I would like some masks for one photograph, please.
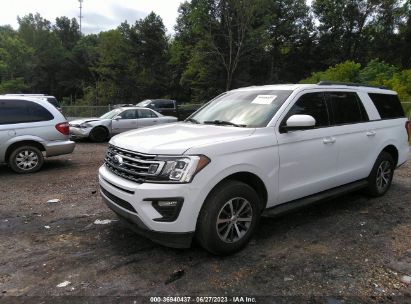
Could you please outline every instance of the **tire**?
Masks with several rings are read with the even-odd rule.
[[[38,171],[42,167],[44,162],[44,158],[42,152],[37,148],[33,146],[21,146],[13,150],[8,160],[9,165],[14,172],[19,173],[33,173]]]
[[[208,251],[217,255],[226,255],[234,253],[242,249],[249,241],[259,221],[261,213],[260,206],[260,200],[255,190],[245,183],[233,180],[230,180],[217,186],[208,196],[199,215],[196,233],[196,237],[201,246]],[[233,217],[233,211],[240,211],[241,218],[236,213]],[[216,223],[219,218],[221,223]],[[246,218],[251,220],[244,221]],[[233,208],[230,207],[230,201]]]
[[[89,136],[90,140],[94,142],[104,142],[108,137],[108,130],[103,127],[96,127],[92,129]]]
[[[368,182],[369,184],[367,190],[368,194],[375,197],[383,196],[387,192],[391,185],[393,177],[394,170],[395,168],[394,161],[392,157],[389,153],[382,151],[378,157],[368,178]]]

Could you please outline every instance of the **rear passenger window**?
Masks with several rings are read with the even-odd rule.
[[[358,95],[353,92],[327,92],[326,95],[332,111],[333,123],[335,125],[354,123],[363,122],[368,121],[368,116],[362,103],[359,99]]]
[[[0,100],[0,124],[12,124],[33,122],[48,121],[53,120],[54,116],[46,109],[40,105],[36,103],[30,101],[22,100]]]
[[[405,116],[404,111],[402,107],[399,99],[397,95],[396,95],[370,93],[369,92],[369,96],[373,102],[378,111],[380,115],[381,119],[398,118]]]
[[[158,116],[156,115],[155,114],[155,113],[150,110],[140,109],[138,111],[138,118],[153,118]]]
[[[293,115],[309,115],[313,117],[316,122],[315,127],[324,127],[329,126],[329,117],[327,107],[325,102],[323,93],[307,93],[300,97],[299,99],[293,106],[283,121],[284,126],[287,120],[287,119]]]

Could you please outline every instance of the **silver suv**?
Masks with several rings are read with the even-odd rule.
[[[38,171],[42,167],[44,160],[44,156],[48,157],[71,153],[74,149],[75,143],[69,140],[69,125],[64,116],[50,103],[34,98],[19,96],[0,96],[0,163],[8,163],[13,170],[18,173],[30,173]]]

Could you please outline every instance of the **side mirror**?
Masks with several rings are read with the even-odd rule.
[[[116,116],[112,119],[115,120],[117,120],[115,121],[122,119],[121,116]]]
[[[314,127],[316,123],[315,119],[312,116],[308,115],[293,115],[287,119],[286,124],[283,129],[286,131],[299,130],[305,130],[310,129]]]

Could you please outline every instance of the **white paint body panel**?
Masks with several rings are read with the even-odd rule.
[[[242,88],[238,90],[294,90],[276,113],[266,127],[257,129],[185,123],[178,123],[152,127],[127,132],[112,138],[110,143],[121,148],[143,153],[162,155],[206,155],[211,161],[204,169],[197,174],[190,184],[153,184],[149,183],[137,184],[113,174],[103,166],[99,170],[100,184],[110,192],[133,205],[145,225],[152,230],[166,232],[191,232],[195,230],[198,216],[205,199],[212,189],[223,179],[237,172],[248,172],[256,175],[262,180],[267,190],[267,208],[348,183],[367,178],[379,153],[388,145],[393,145],[398,151],[398,166],[406,161],[409,149],[404,118],[385,120],[380,120],[378,112],[366,93],[371,92],[391,94],[395,92],[373,88],[349,88],[343,86],[290,85]],[[369,122],[283,133],[279,133],[279,125],[289,110],[303,93],[323,91],[356,91],[362,101],[370,120]],[[158,222],[152,220],[160,215],[143,199],[149,197],[178,197],[184,197],[184,203],[179,217],[173,222]],[[136,192],[133,196],[111,185]],[[376,132],[371,136],[367,136],[368,132]]]

